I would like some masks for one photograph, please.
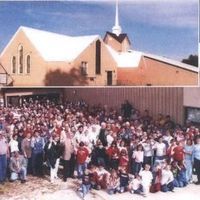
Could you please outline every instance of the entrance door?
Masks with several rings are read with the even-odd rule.
[[[112,75],[112,71],[107,71],[107,85],[110,85],[108,86],[112,85],[113,79]]]

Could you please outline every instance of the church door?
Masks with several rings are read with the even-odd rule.
[[[108,86],[112,85],[113,80],[112,71],[107,71],[107,84]]]

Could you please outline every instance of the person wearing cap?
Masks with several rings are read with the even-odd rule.
[[[10,160],[10,165],[9,165],[11,173],[10,181],[12,182],[18,179],[20,179],[22,184],[23,183],[27,182],[26,181],[26,161],[23,155],[20,155],[18,151],[14,151],[12,156]]]
[[[5,137],[4,136],[2,131],[0,131],[0,184],[3,184],[5,182],[6,178],[7,163],[7,159],[8,151],[9,150],[7,142]]]

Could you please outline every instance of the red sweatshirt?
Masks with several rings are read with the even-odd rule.
[[[86,149],[88,148],[83,147],[79,147],[77,151],[77,162],[78,164],[82,164],[85,163],[86,160],[89,154],[88,150]]]
[[[115,158],[113,159],[117,158],[115,159],[119,158],[119,149],[116,147],[112,148],[114,147],[109,147],[107,150],[107,154],[109,157],[109,159]]]
[[[173,157],[175,161],[183,161],[184,157],[184,153],[183,148],[182,146],[177,146],[173,149],[174,153]]]

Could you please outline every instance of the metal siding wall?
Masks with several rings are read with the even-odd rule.
[[[111,107],[119,108],[126,98],[133,104],[135,108],[139,109],[142,113],[147,108],[155,118],[159,113],[166,115],[168,114],[179,123],[183,123],[183,94],[183,88],[130,88],[126,88],[65,88],[65,95],[66,99],[70,100],[70,101],[82,99],[91,104],[96,104],[100,103],[103,105],[107,105]],[[75,95],[73,91],[77,91]]]

